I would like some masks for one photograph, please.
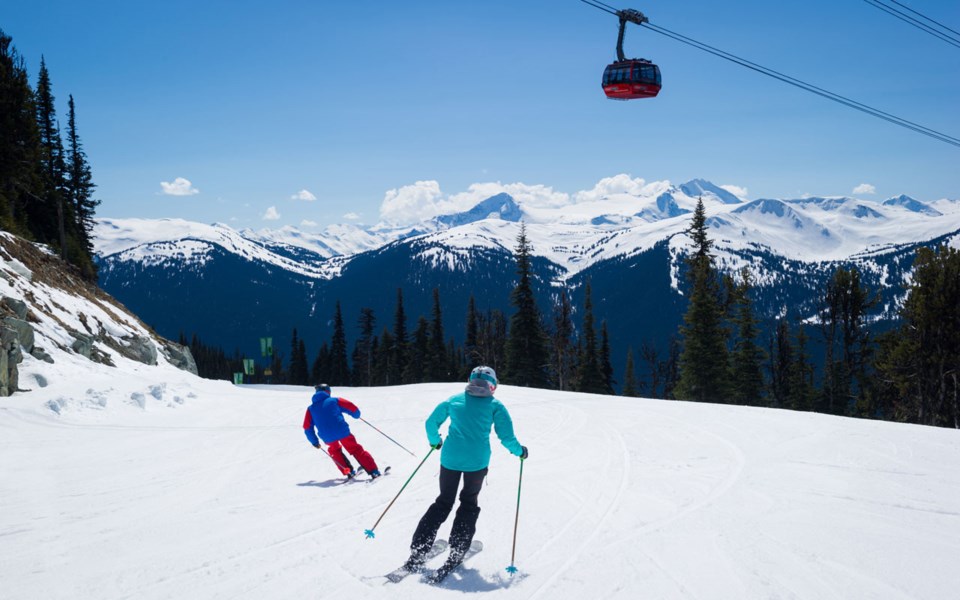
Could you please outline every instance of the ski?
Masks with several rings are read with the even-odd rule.
[[[478,553],[483,550],[483,545],[481,541],[474,540],[465,554],[459,561],[453,562],[449,560],[437,570],[431,573],[427,573],[425,577],[427,582],[433,585],[441,583],[450,573],[458,568],[467,560]]]
[[[387,465],[382,471],[380,476],[376,477],[371,477],[365,480],[367,483],[371,483],[377,479],[379,479],[383,477],[384,476],[389,475],[391,471],[391,467]]]
[[[422,571],[422,567],[418,569],[409,569],[403,566],[395,570],[385,576],[389,583],[396,583],[412,573]],[[448,546],[448,541],[441,539],[437,539],[424,558],[425,562],[439,555],[446,550]]]

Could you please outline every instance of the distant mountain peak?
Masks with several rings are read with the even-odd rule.
[[[898,206],[915,213],[925,214],[931,216],[942,216],[941,212],[923,203],[918,201],[907,195],[902,194],[886,200],[882,203],[885,206]]]
[[[742,200],[733,194],[723,188],[703,179],[697,178],[680,185],[679,188],[684,194],[693,198],[704,196],[717,200],[725,204],[741,204]]]
[[[519,222],[523,217],[523,213],[510,194],[503,192],[483,200],[468,211],[435,217],[435,222],[444,227],[456,227],[493,217],[510,222]]]

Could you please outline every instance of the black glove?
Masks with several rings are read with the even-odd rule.
[[[522,452],[519,459],[523,460],[527,459],[529,455],[528,450],[526,446],[521,446],[522,450]]]
[[[435,450],[440,450],[443,444],[443,442],[442,437],[439,442],[437,444],[430,446]]]
[[[312,445],[319,450],[321,447],[322,446],[318,443],[316,443]]]

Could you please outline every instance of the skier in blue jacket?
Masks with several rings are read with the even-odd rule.
[[[345,476],[352,478],[357,474],[343,452],[344,449],[355,457],[362,467],[373,479],[381,475],[373,458],[356,440],[342,414],[347,414],[356,419],[360,418],[360,410],[349,400],[332,396],[331,388],[326,384],[316,384],[310,407],[306,411],[303,424],[304,432],[309,442],[316,448],[321,448],[320,440],[328,444],[327,453]]]
[[[427,553],[434,543],[439,529],[453,508],[461,478],[464,483],[449,540],[451,550],[443,570],[448,571],[461,562],[473,539],[479,514],[478,497],[483,480],[487,474],[491,454],[490,437],[491,427],[495,430],[501,442],[511,453],[525,460],[528,455],[527,448],[519,443],[515,437],[511,418],[505,406],[493,396],[498,383],[495,371],[488,366],[478,366],[471,373],[465,391],[439,403],[426,420],[425,427],[428,440],[432,448],[441,450],[441,464],[439,480],[440,494],[422,517],[412,539],[410,557],[403,567],[410,571],[421,571]],[[449,418],[450,422],[446,442],[441,439],[439,428]]]

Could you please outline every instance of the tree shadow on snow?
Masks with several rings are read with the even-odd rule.
[[[487,592],[510,587],[527,577],[522,573],[512,576],[502,576],[497,574],[489,578],[484,577],[478,570],[462,566],[447,577],[438,587],[465,592]]]

